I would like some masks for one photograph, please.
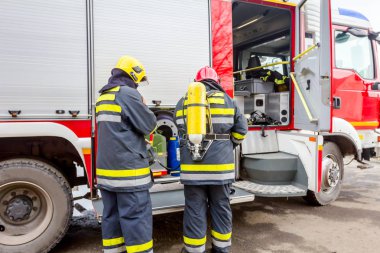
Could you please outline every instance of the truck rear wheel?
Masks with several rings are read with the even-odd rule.
[[[322,171],[321,190],[318,194],[312,191],[308,191],[307,196],[303,197],[307,202],[313,205],[322,206],[327,205],[331,203],[337,199],[340,194],[344,168],[343,157],[339,148],[335,143],[331,142],[326,142],[324,145],[323,150]]]
[[[55,246],[62,238],[65,234],[69,226],[69,222],[72,215],[72,198],[71,189],[67,181],[60,172],[50,165],[41,161],[30,159],[13,159],[0,162],[0,244],[1,252],[14,253],[26,252],[37,253],[47,252]]]

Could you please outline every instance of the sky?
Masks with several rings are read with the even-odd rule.
[[[331,0],[340,6],[345,8],[354,10],[358,11],[367,17],[370,21],[375,31],[380,31],[380,1],[378,0]]]

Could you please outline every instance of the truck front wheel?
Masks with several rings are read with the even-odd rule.
[[[312,191],[308,191],[307,196],[303,197],[307,202],[313,205],[322,206],[327,205],[331,203],[337,199],[340,194],[344,168],[343,157],[339,148],[335,143],[331,142],[325,142],[323,149],[322,171],[321,190],[317,193]]]
[[[67,231],[72,213],[72,198],[71,189],[67,181],[60,172],[50,165],[41,161],[30,159],[13,159],[0,162],[0,252],[14,253],[23,252],[40,253],[47,252],[51,249],[60,241]]]

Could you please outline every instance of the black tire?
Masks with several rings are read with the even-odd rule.
[[[45,253],[50,251],[63,237],[66,234],[72,214],[73,208],[71,189],[68,182],[60,172],[52,166],[46,163],[37,160],[20,158],[22,159],[13,159],[0,162],[0,208],[7,211],[0,214],[0,223],[4,226],[5,230],[0,233],[0,253],[22,253],[26,252],[35,253]],[[25,229],[21,235],[14,236],[13,232],[22,222],[22,229]],[[23,210],[21,215],[17,210]],[[15,215],[20,218],[15,219]]]
[[[309,190],[307,193],[307,196],[303,197],[305,201],[312,205],[317,206],[323,206],[327,205],[331,203],[337,199],[340,193],[343,179],[344,169],[343,157],[339,148],[335,143],[331,142],[325,142],[323,149],[323,160],[327,157],[333,157],[333,159],[336,159],[336,162],[339,167],[339,180],[336,186],[328,188],[329,187],[324,187],[324,182],[325,176],[322,171],[322,190],[318,193]]]
[[[156,111],[157,122],[162,122],[158,128],[157,127],[157,132],[165,136],[168,142],[170,140],[170,136],[171,138],[175,132],[178,133],[178,129],[174,122],[174,117],[172,112],[168,111],[158,111],[157,113]]]

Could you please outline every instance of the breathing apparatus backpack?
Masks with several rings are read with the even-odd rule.
[[[195,161],[202,161],[207,152],[214,140],[230,140],[230,134],[215,134],[213,130],[210,106],[208,102],[208,97],[214,93],[212,92],[207,93],[205,85],[200,82],[194,82],[189,85],[187,95],[187,101],[185,98],[183,108],[187,104],[187,113],[185,123],[186,133],[185,138],[187,142],[187,147],[190,151],[192,155],[192,159]]]

